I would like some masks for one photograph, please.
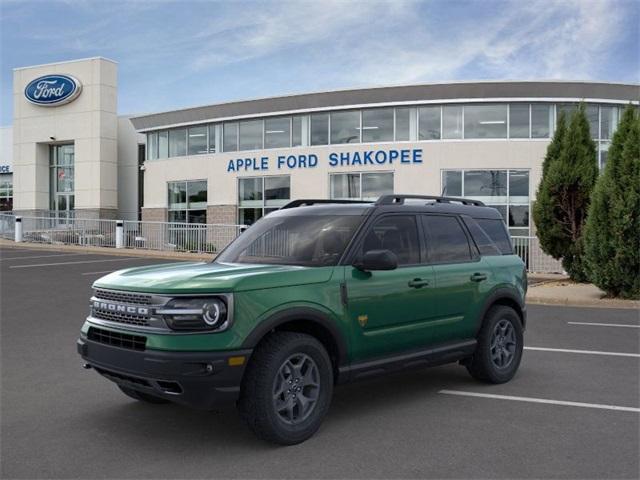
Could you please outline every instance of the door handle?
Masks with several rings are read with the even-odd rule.
[[[429,281],[428,280],[424,280],[420,278],[416,278],[408,282],[408,286],[412,288],[420,288],[424,286],[428,286],[429,285]]]
[[[487,279],[487,275],[485,274],[479,273],[475,273],[471,275],[470,280],[473,281],[478,282],[483,281]]]

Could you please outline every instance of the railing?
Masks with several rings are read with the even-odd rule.
[[[515,236],[511,238],[514,248],[514,252],[521,257],[524,262],[529,273],[563,273],[563,269],[561,261],[555,259],[546,253],[541,249],[539,239],[536,237]]]
[[[46,217],[22,217],[22,240],[26,242],[56,244],[80,245],[89,246],[116,247],[116,220],[110,220],[66,218]]]

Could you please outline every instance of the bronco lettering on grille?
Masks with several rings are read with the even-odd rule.
[[[93,302],[93,308],[100,310],[105,310],[113,312],[145,316],[149,315],[149,309],[146,307],[141,307],[125,305],[107,302],[97,300]]]

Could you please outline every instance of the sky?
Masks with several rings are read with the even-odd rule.
[[[472,80],[529,80],[533,79],[590,80],[639,83],[640,79],[640,0],[526,0],[352,1],[340,0],[290,1],[133,0],[0,0],[0,125],[12,124],[12,68],[102,55],[118,62],[119,76],[118,113],[139,114],[251,98],[358,87]]]

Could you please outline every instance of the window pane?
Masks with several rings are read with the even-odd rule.
[[[410,122],[411,108],[396,108],[395,111],[396,118],[395,131],[395,137],[396,141],[410,141]]]
[[[464,171],[464,197],[473,197],[486,203],[506,203],[507,199],[507,170],[479,170],[475,171]]]
[[[169,182],[168,187],[168,203],[169,209],[186,209],[187,205],[187,201],[186,182]]]
[[[429,140],[440,139],[441,117],[441,106],[431,106],[429,107],[425,107],[419,108],[419,133],[418,140]]]
[[[254,206],[262,206],[263,195],[262,188],[262,178],[241,178],[239,181],[239,199],[241,205]]]
[[[374,109],[366,109],[362,111],[362,142],[376,142],[393,141],[393,131],[394,113],[393,108],[378,108]]]
[[[207,126],[200,126],[198,127],[193,127],[189,128],[188,133],[188,154],[191,155],[199,154],[203,154],[207,153]]]
[[[608,154],[608,150],[610,146],[610,142],[601,142],[599,146],[600,156],[600,168],[602,171],[605,167],[607,160]]]
[[[557,104],[556,108],[557,108],[558,119],[561,113],[565,113],[565,119],[568,125],[574,112],[576,112],[578,107],[577,104],[564,103],[562,104]]]
[[[529,201],[529,171],[509,171],[509,193],[510,201],[523,203]]]
[[[273,118],[265,119],[265,148],[281,148],[290,146],[291,122],[291,117],[283,117],[281,118]]]
[[[505,205],[487,205],[488,207],[495,208],[500,214],[502,218],[504,223],[506,224],[507,220],[507,206]]]
[[[197,209],[206,208],[207,204],[207,181],[192,181],[187,183],[188,201],[188,209]]]
[[[74,171],[73,167],[56,167],[56,192],[73,192],[74,188]]]
[[[314,114],[310,116],[311,126],[311,145],[328,145],[328,124],[329,114]]]
[[[471,261],[471,253],[467,237],[458,221],[455,217],[446,216],[424,215],[422,217],[424,226],[427,236],[427,246],[429,254],[429,261],[435,263],[455,263]]]
[[[442,139],[455,139],[462,138],[462,106],[444,106],[442,112],[443,118],[442,120],[443,126]]]
[[[503,104],[496,104],[492,105],[469,105],[464,107],[464,137],[468,139],[503,138],[507,138],[507,128],[506,124],[507,114],[507,105]]]
[[[209,153],[215,153],[216,151],[216,124],[212,124],[208,127],[209,131],[209,135],[208,139],[209,143]]]
[[[475,219],[478,224],[487,234],[493,241],[501,252],[503,254],[512,254],[512,246],[503,221],[490,219]]]
[[[265,177],[265,190],[264,194],[265,200],[265,205],[272,206],[281,206],[287,203],[290,198],[290,176],[279,176],[277,177]]]
[[[383,173],[362,173],[362,198],[368,200],[373,200],[378,198],[379,196],[393,193],[393,173],[387,172]]]
[[[302,146],[302,116],[293,116],[292,119],[292,146]]]
[[[349,111],[347,112],[335,112],[331,113],[331,144],[358,143],[360,140],[360,111]]]
[[[164,159],[168,157],[168,131],[159,131],[158,134],[158,159]]]
[[[251,121],[240,122],[239,131],[240,131],[239,150],[254,150],[263,148],[263,120],[253,120]]]
[[[529,227],[529,205],[525,206],[509,206],[509,227]]]
[[[599,109],[598,105],[587,105],[585,111],[589,124],[590,131],[592,139],[598,139],[599,131]]]
[[[369,251],[382,249],[389,250],[397,256],[398,260],[398,265],[405,265],[416,264],[420,262],[419,251],[419,240],[417,231],[417,227],[414,216],[393,216],[384,218],[373,225],[365,237],[362,247],[361,255]]]
[[[553,119],[553,110],[550,105],[538,104],[531,104],[531,138],[549,138]]]
[[[148,154],[147,159],[150,160],[154,160],[158,158],[158,136],[157,132],[147,134],[147,150]]]
[[[223,146],[224,152],[232,152],[238,150],[238,122],[232,122],[230,123],[223,123]]]
[[[179,223],[186,223],[186,211],[184,210],[179,210],[175,211],[169,211],[168,214],[168,221],[174,223],[172,222]]]
[[[206,210],[191,210],[187,212],[187,222],[190,223],[202,224],[206,224]]]
[[[611,139],[616,128],[618,121],[618,107],[602,106],[601,109],[601,115],[600,138],[603,139]]]
[[[443,174],[443,196],[462,196],[462,171],[445,171]]]
[[[482,228],[477,223],[474,219],[465,216],[461,218],[468,228],[472,238],[481,254],[482,255],[500,255],[501,253],[499,249],[494,242]]]
[[[169,156],[171,157],[182,156],[186,155],[186,129],[175,129],[169,131]]]
[[[336,174],[330,176],[331,199],[360,199],[360,174]]]
[[[510,138],[529,138],[529,104],[511,104],[509,107],[509,134]]]
[[[261,217],[262,217],[262,208],[239,208],[239,224],[244,225],[251,225]]]

